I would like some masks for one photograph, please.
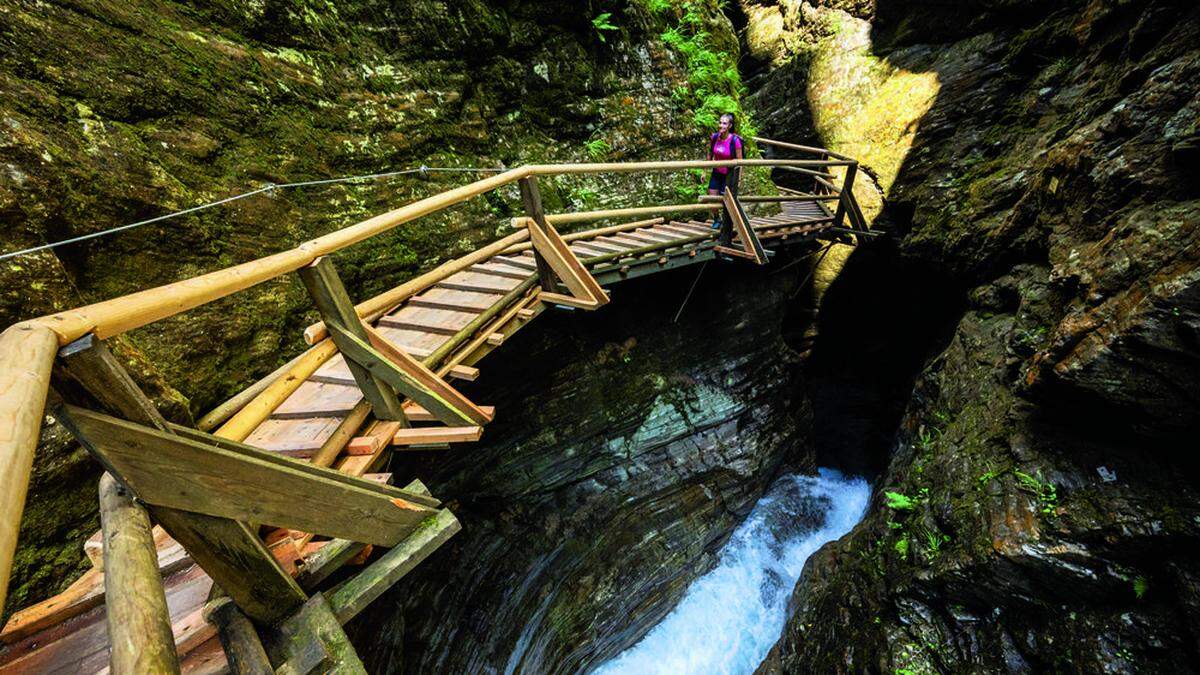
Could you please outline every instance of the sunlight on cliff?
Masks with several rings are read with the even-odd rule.
[[[811,66],[807,96],[817,131],[825,146],[853,157],[874,172],[885,195],[895,180],[916,137],[920,119],[932,108],[941,87],[936,72],[911,72],[894,66],[886,59],[873,54],[869,23],[842,15],[833,26],[834,33],[815,51]],[[878,208],[878,199],[872,199],[861,204],[870,218]]]

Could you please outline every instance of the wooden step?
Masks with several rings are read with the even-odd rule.
[[[393,444],[401,446],[424,445],[447,443],[468,442],[478,441],[482,434],[482,428],[478,426],[464,426],[462,427],[422,427],[399,429],[393,438]]]
[[[469,268],[469,271],[482,274],[488,274],[512,279],[523,280],[530,277],[531,271],[518,269],[510,266],[497,263],[480,263]]]
[[[406,306],[394,313],[383,317],[377,322],[377,326],[414,330],[427,333],[433,333],[445,335],[454,335],[471,323],[479,314],[437,308]]]
[[[495,295],[488,293],[482,293],[435,287],[424,292],[418,296],[412,298],[407,302],[407,306],[425,307],[457,311],[481,313],[491,307],[497,300]]]
[[[526,270],[530,272],[537,271],[536,261],[530,257],[515,257],[498,255],[491,258],[489,262],[512,267],[522,270]]]
[[[437,287],[483,293],[488,293],[501,295],[505,294],[521,283],[517,280],[476,273],[468,271],[463,271],[455,274],[437,283]]]

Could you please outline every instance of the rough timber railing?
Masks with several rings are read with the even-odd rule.
[[[306,513],[302,504],[267,505],[257,512],[262,521],[394,546],[403,542],[388,534],[386,523],[452,517],[412,486],[404,490],[370,486],[364,481],[285,459],[266,459],[239,442],[295,389],[296,374],[309,373],[340,350],[377,416],[407,426],[396,391],[421,393],[421,404],[430,412],[479,424],[491,417],[443,385],[451,352],[482,339],[477,333],[499,318],[522,310],[519,301],[540,284],[539,297],[549,302],[587,308],[600,306],[608,299],[583,263],[622,276],[639,257],[655,257],[665,248],[708,245],[713,234],[578,260],[565,244],[582,236],[623,232],[651,221],[643,220],[562,237],[553,225],[668,213],[724,211],[726,224],[717,247],[742,257],[763,258],[753,228],[747,228],[741,203],[801,200],[837,201],[830,225],[835,231],[864,235],[867,227],[851,191],[858,162],[822,148],[755,139],[762,144],[818,157],[814,159],[751,159],[728,161],[674,161],[524,166],[428,197],[278,253],[204,275],[19,323],[0,333],[0,608],[4,604],[24,502],[53,373],[65,371],[116,418],[60,403],[55,411],[110,473],[100,489],[106,534],[117,518],[135,541],[104,548],[109,575],[146,581],[148,522],[139,502],[151,505],[150,511],[250,617],[267,626],[313,603],[292,579],[270,581],[290,601],[271,607],[269,594],[256,594],[256,580],[238,580],[253,569],[278,578],[278,566],[264,559],[247,524],[246,495],[218,494],[220,481],[174,486],[189,493],[184,501],[157,483],[168,467],[195,466],[206,471],[253,470],[255,476],[280,480],[295,489],[315,489],[326,497],[351,499],[363,513],[378,513],[380,520],[362,525],[311,502]],[[304,331],[311,348],[201,419],[198,428],[217,431],[215,436],[165,422],[103,345],[104,340],[184,312],[291,272],[299,272],[325,320]],[[374,298],[351,306],[326,256],[417,219],[511,184],[519,184],[526,213],[515,233],[428,272]],[[653,206],[579,213],[543,214],[537,188],[537,177],[577,174],[679,171],[718,168],[768,167],[813,177],[810,193],[702,198],[698,204]],[[367,324],[423,290],[493,255],[531,249],[535,252],[539,273],[513,290],[428,357],[418,361],[385,345]],[[163,638],[162,605],[151,601],[115,603],[112,611],[126,613],[109,628],[130,634],[141,653],[113,653],[114,672],[127,671],[138,658],[162,658],[156,665],[171,671],[172,658],[149,647]],[[356,596],[353,581],[336,593],[338,618],[378,592],[369,589]],[[401,518],[383,509],[382,503],[404,503],[412,513]],[[728,249],[735,226],[746,252]],[[231,559],[228,547],[247,549]]]

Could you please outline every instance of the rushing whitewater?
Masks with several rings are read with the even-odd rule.
[[[759,502],[720,553],[716,567],[691,585],[677,607],[636,645],[595,671],[602,674],[691,673],[708,675],[718,673],[754,673],[781,634],[786,618],[787,603],[807,558],[822,545],[847,533],[861,519],[871,494],[865,479],[845,477],[835,470],[821,469],[818,476],[787,475],[776,482]]]

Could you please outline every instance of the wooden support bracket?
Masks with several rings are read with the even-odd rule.
[[[438,506],[438,501],[281,456],[194,430],[186,437],[164,432],[72,406],[63,407],[62,420],[88,450],[117,472],[145,503],[222,518],[258,522],[389,546],[396,544]]]
[[[731,190],[727,190],[722,197],[726,215],[742,244],[743,257],[752,260],[759,265],[767,264],[767,255],[753,228],[748,225],[744,210]],[[723,253],[732,253],[727,246],[719,246],[714,249]]]
[[[147,505],[148,512],[234,600],[246,615],[261,623],[270,624],[282,619],[296,610],[305,602],[306,596],[296,583],[277,564],[258,537],[245,523],[164,506]],[[93,335],[88,335],[61,349],[59,361],[67,376],[79,383],[107,408],[131,420],[127,424],[169,437],[184,430],[167,422],[103,343]],[[78,428],[72,428],[72,420],[66,406],[58,406],[57,417],[114,476],[130,487],[128,479],[95,449]]]
[[[360,324],[364,339],[335,323],[327,322],[332,336],[349,363],[355,363],[378,380],[406,396],[447,424],[485,424],[491,421],[491,417],[422,363],[394,345],[373,328]]]
[[[322,256],[306,267],[300,269],[299,274],[331,334],[334,343],[344,355],[347,351],[347,335],[352,336],[365,343],[369,337],[330,259]],[[380,376],[349,356],[346,360],[349,369],[364,397],[370,402],[375,416],[380,419],[404,421],[404,414],[396,394]]]
[[[529,231],[531,244],[538,262],[542,286],[541,299],[548,302],[586,309],[595,309],[609,302],[607,294],[570,248],[559,233],[549,224],[542,209],[536,178],[526,177],[519,182],[528,217],[525,224]],[[569,296],[559,291],[558,281],[569,291]]]

